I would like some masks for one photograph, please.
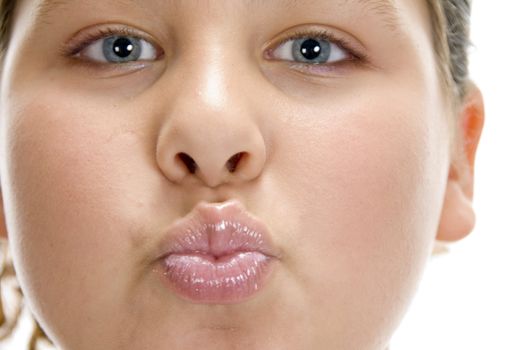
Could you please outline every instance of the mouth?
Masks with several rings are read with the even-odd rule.
[[[178,220],[168,228],[160,246],[159,269],[162,281],[168,288],[180,297],[193,303],[216,304],[226,304],[239,303],[247,300],[264,288],[274,270],[275,264],[281,257],[281,253],[272,242],[266,225],[258,219],[248,213],[239,201],[229,201],[219,205],[201,202],[186,216]]]

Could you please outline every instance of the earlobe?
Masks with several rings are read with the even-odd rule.
[[[0,239],[7,239],[7,229],[5,221],[5,212],[3,202],[3,197],[1,187],[0,190]]]
[[[473,229],[475,225],[475,215],[470,198],[466,195],[457,181],[448,181],[444,201],[442,213],[436,239],[442,241],[457,241],[467,236]]]
[[[436,238],[440,241],[457,241],[467,236],[473,229],[475,225],[475,215],[472,204],[473,194],[474,172],[475,157],[484,123],[484,108],[482,95],[477,86],[470,82],[467,87],[467,92],[458,118],[459,137],[457,151],[452,156],[452,162],[444,197],[442,212]]]

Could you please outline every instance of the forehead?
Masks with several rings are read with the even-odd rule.
[[[313,8],[317,8],[356,11],[365,12],[379,17],[386,26],[395,30],[398,24],[399,12],[396,0],[325,0],[321,1],[317,0],[231,0],[219,2],[216,0],[201,0],[195,5],[211,7],[212,2],[217,6],[233,6],[249,9],[261,7],[266,7],[283,8],[289,10],[307,6]],[[106,2],[108,6],[115,6],[125,8],[131,6],[142,8],[164,8],[169,7],[176,8],[184,4],[188,0],[114,0],[110,1],[104,0],[90,0],[92,4],[102,5]],[[38,22],[47,22],[53,13],[59,11],[64,11],[72,8],[81,1],[79,0],[42,0],[37,2],[36,11],[36,17]]]
[[[343,0],[331,1],[324,1],[325,4],[340,6],[344,6],[350,3],[369,6],[381,12],[388,14],[396,10],[395,0]],[[290,7],[294,7],[307,4],[312,5],[312,3],[320,3],[319,1],[305,0],[231,0],[227,3],[235,3],[243,6],[250,7],[265,5],[270,5],[275,6],[280,5]],[[176,6],[188,0],[150,0],[112,0],[111,3],[119,3],[127,5],[136,5],[140,6],[148,5],[161,6],[159,5],[170,6]],[[73,0],[42,0],[38,2],[38,9],[44,14],[57,8],[68,6],[77,1]],[[211,0],[206,0],[198,2],[201,4],[211,3]],[[90,2],[97,2],[97,0],[93,0]]]

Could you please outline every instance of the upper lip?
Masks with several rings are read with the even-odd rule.
[[[247,211],[239,201],[234,200],[222,203],[213,203],[200,202],[185,216],[177,220],[167,228],[160,246],[161,258],[174,254],[204,254],[218,257],[239,252],[259,252],[269,257],[280,258],[281,254],[271,240],[268,229],[264,223]]]

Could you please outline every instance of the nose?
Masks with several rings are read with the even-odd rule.
[[[185,73],[175,72],[177,81],[185,81],[182,85],[172,80],[172,92],[167,103],[170,111],[165,118],[159,135],[156,153],[158,165],[168,179],[179,184],[200,182],[204,185],[212,188],[225,184],[233,184],[253,180],[260,175],[266,160],[266,148],[264,139],[257,122],[255,109],[246,94],[247,90],[238,73],[220,63],[212,64],[204,59],[202,67],[197,61],[187,66]]]

